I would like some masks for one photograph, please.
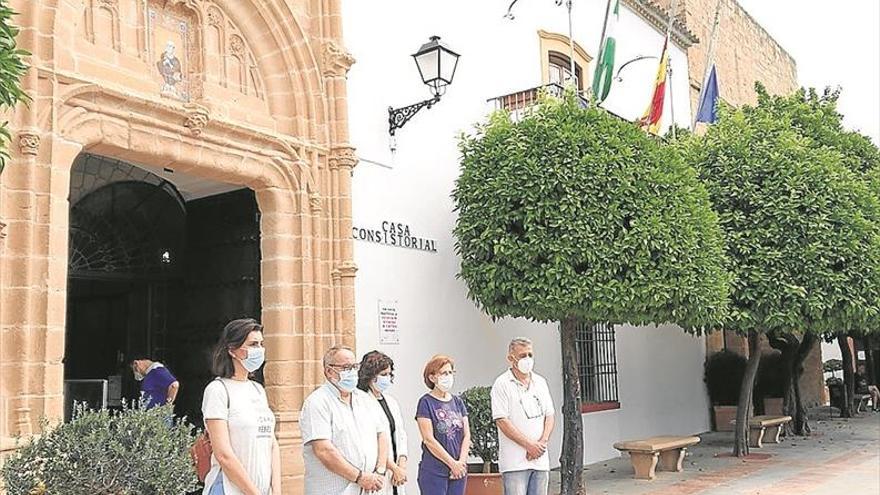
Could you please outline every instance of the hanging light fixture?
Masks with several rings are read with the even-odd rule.
[[[400,108],[389,107],[389,134],[393,137],[396,131],[401,128],[419,111],[423,108],[430,108],[437,103],[453,80],[460,55],[452,50],[440,40],[440,36],[431,36],[428,42],[422,45],[413,56],[423,82],[428,87],[433,97],[415,104]]]

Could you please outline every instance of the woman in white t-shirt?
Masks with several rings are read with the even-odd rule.
[[[250,379],[250,375],[263,365],[265,352],[262,326],[253,319],[238,319],[227,324],[214,351],[212,371],[218,377],[205,388],[202,407],[205,424],[212,446],[211,468],[205,480],[203,495],[281,495],[280,451],[275,435],[275,417],[269,407],[265,391],[260,384]]]

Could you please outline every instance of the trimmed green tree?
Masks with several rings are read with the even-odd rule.
[[[828,147],[816,146],[796,128],[793,116],[762,99],[757,106],[733,109],[721,104],[719,123],[710,127],[705,136],[684,141],[683,149],[708,189],[726,236],[727,255],[734,276],[731,314],[726,326],[749,336],[750,356],[741,388],[738,408],[734,455],[748,455],[747,416],[760,354],[760,341],[767,335],[781,336],[807,332],[813,335],[865,324],[872,316],[880,287],[877,225],[873,221],[878,202],[864,181],[843,165],[840,153]]]
[[[461,138],[462,171],[453,194],[458,216],[454,232],[461,261],[460,276],[467,284],[469,297],[493,318],[522,317],[537,321],[560,321],[564,395],[563,413],[562,494],[582,494],[583,439],[575,327],[600,322],[641,324],[675,322],[696,333],[706,324],[719,322],[726,308],[729,278],[723,267],[723,240],[706,192],[692,168],[684,165],[678,155],[634,126],[570,95],[560,100],[544,98],[525,118],[514,123],[506,113],[496,113],[472,135]]]
[[[21,89],[19,83],[27,68],[24,59],[30,54],[17,47],[16,38],[19,32],[18,27],[13,24],[12,19],[16,14],[8,5],[7,0],[0,0],[0,110],[8,109],[20,102],[28,101],[27,97]],[[9,157],[6,146],[11,136],[6,122],[1,122],[0,127],[0,172],[1,174]]]
[[[808,139],[807,144],[813,148],[833,150],[839,154],[839,164],[854,173],[856,178],[865,181],[871,194],[876,198],[880,197],[876,174],[880,171],[880,150],[870,139],[856,132],[846,130],[837,107],[840,91],[827,88],[820,94],[813,88],[800,90],[790,95],[782,96],[771,96],[759,85],[758,90],[759,105],[775,113],[789,116],[792,127],[798,134]],[[817,343],[817,339],[811,337],[814,332],[806,332],[798,348],[796,339],[790,335],[782,337],[795,344],[796,356],[793,361],[793,377],[791,389],[796,400],[790,409],[786,403],[786,412],[794,417],[794,433],[808,434],[809,430],[804,405],[800,399],[798,381],[803,369],[803,363],[813,343]],[[845,359],[851,360],[847,336],[859,339],[877,330],[880,325],[864,321],[855,321],[842,314],[839,326],[831,330],[828,339],[836,339]],[[847,399],[841,412],[843,417],[851,417],[854,385],[851,361],[849,371],[844,370]],[[864,210],[865,219],[878,224],[880,220],[868,202],[868,209]],[[874,301],[872,306],[865,307],[869,314],[880,312],[879,302]],[[782,351],[792,353],[792,348],[790,344]]]

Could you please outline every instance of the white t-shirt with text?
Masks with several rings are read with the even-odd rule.
[[[275,418],[269,406],[265,391],[261,385],[253,381],[240,381],[229,379],[213,380],[206,388],[203,396],[202,411],[205,420],[214,419],[226,420],[228,424],[230,444],[235,455],[241,463],[251,480],[263,495],[270,495],[272,472],[272,455],[274,443]],[[204,494],[208,494],[221,470],[216,458],[212,455],[211,468],[206,478]],[[242,495],[242,491],[223,474],[224,495]]]

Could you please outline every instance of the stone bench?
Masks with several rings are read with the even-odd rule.
[[[867,394],[859,394],[857,393],[853,395],[853,403],[854,413],[862,412],[866,411],[868,402],[871,396]]]
[[[693,436],[659,436],[645,439],[619,442],[614,444],[614,448],[622,452],[629,452],[635,473],[635,479],[653,479],[659,462],[659,470],[666,471],[679,472],[683,470],[683,461],[688,447],[700,443],[700,438]]]
[[[772,443],[780,443],[780,437],[781,431],[785,424],[791,421],[793,417],[787,416],[777,416],[764,415],[752,417],[749,421],[749,443],[750,447],[759,448],[763,447],[763,441],[767,436],[767,442]]]

